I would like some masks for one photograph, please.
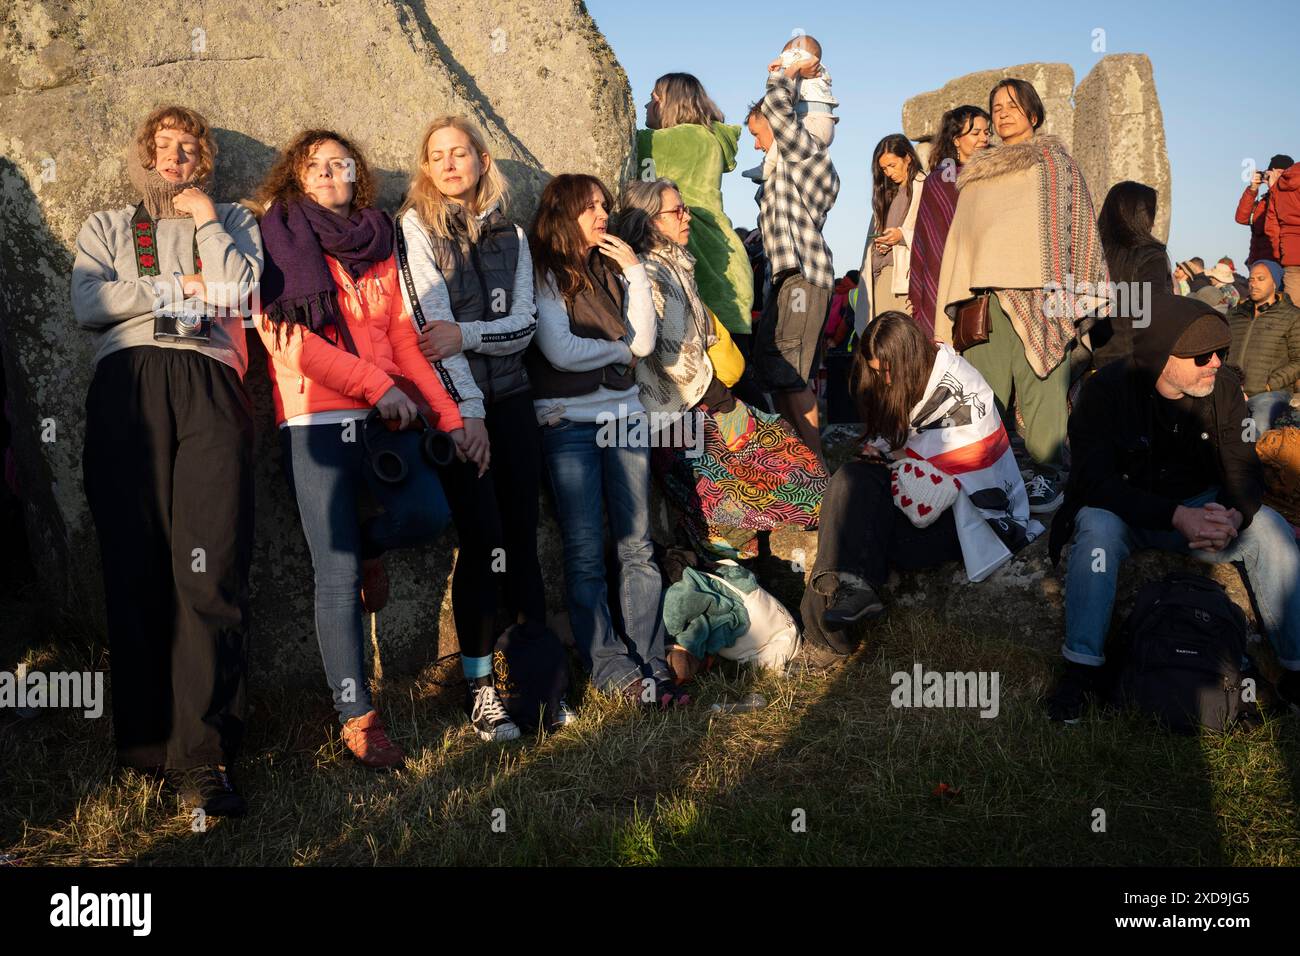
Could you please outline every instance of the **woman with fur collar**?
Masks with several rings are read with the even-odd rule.
[[[1109,314],[1108,276],[1092,204],[1082,173],[1058,137],[1038,133],[1047,113],[1031,83],[1009,78],[998,83],[990,93],[989,111],[1002,145],[981,151],[963,170],[958,179],[958,203],[946,243],[938,287],[935,336],[940,341],[952,343],[959,307],[980,296],[988,296],[989,333],[986,341],[967,345],[962,356],[979,370],[992,387],[1000,404],[1006,408],[1014,391],[1035,473],[1027,485],[1032,513],[1051,513],[1063,500],[1059,476],[1065,442],[1071,350],[1097,318]]]

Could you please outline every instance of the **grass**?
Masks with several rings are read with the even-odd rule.
[[[138,775],[112,776],[111,721],[48,711],[37,719],[0,722],[0,853],[21,864],[281,865],[606,864],[630,865],[823,864],[1003,864],[1294,865],[1300,862],[1300,749],[1294,717],[1230,736],[1173,738],[1132,717],[1100,716],[1074,729],[1052,725],[1041,716],[1039,701],[1057,664],[1054,656],[992,633],[977,633],[927,612],[899,609],[869,630],[859,652],[834,674],[712,673],[698,683],[697,706],[662,716],[588,693],[579,702],[580,721],[557,733],[499,746],[480,742],[459,719],[460,690],[439,685],[457,676],[455,663],[383,683],[376,698],[390,730],[411,755],[405,771],[383,775],[361,769],[342,749],[324,685],[308,690],[279,690],[255,684],[247,747],[235,774],[254,809],[244,820],[213,820],[199,833],[175,800]],[[918,661],[933,670],[999,670],[1002,708],[994,719],[981,719],[975,710],[893,709],[890,676]],[[27,628],[7,626],[0,640],[0,668],[12,670],[20,660],[51,670],[105,666],[102,648],[88,640],[17,640]],[[707,704],[752,692],[767,696],[767,708],[746,714],[711,715]],[[5,621],[23,623],[8,604],[0,606]],[[1094,831],[1096,809],[1105,811],[1105,832]],[[946,783],[955,796],[934,795]]]

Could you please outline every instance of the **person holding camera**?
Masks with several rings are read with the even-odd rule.
[[[507,187],[479,130],[462,115],[435,118],[425,130],[407,201],[399,214],[398,251],[404,297],[420,333],[420,347],[458,403],[469,445],[483,464],[453,462],[440,473],[457,529],[459,549],[452,581],[452,608],[468,691],[466,709],[476,734],[485,741],[518,739],[520,732],[497,695],[493,677],[493,653],[497,638],[498,584],[503,584],[512,622],[546,624],[545,593],[537,546],[542,449],[523,355],[536,329],[531,258],[523,230],[504,216]],[[561,704],[562,719],[568,720],[567,705]]]
[[[345,746],[367,767],[384,770],[404,763],[404,753],[389,737],[371,699],[364,671],[362,607],[376,611],[387,598],[387,578],[382,573],[382,554],[389,549],[414,546],[436,537],[447,525],[450,512],[434,467],[456,456],[486,466],[485,448],[468,445],[460,411],[423,354],[400,292],[392,218],[373,206],[376,182],[358,146],[334,131],[315,129],[298,134],[277,160],[258,192],[267,261],[257,328],[267,348],[286,473],[295,496],[314,567],[317,635]],[[362,523],[357,498],[367,488],[383,512]]]
[[[217,152],[212,129],[198,112],[175,104],[151,112],[127,150],[128,175],[138,198],[131,205],[91,214],[78,234],[71,283],[74,320],[95,337],[95,371],[87,397],[83,474],[87,498],[99,537],[110,649],[117,765],[163,776],[189,806],[217,815],[240,815],[247,807],[226,774],[242,735],[253,527],[252,411],[243,383],[248,358],[238,301],[258,282],[263,262],[260,235],[252,213],[237,204],[214,203],[207,192]]]
[[[1295,163],[1289,155],[1279,154],[1272,157],[1266,169],[1254,171],[1239,201],[1234,220],[1239,224],[1249,226],[1251,231],[1250,243],[1246,263],[1248,268],[1260,260],[1281,261],[1276,237],[1270,234],[1268,229],[1270,208],[1276,200],[1276,186],[1283,173]],[[1262,186],[1266,190],[1260,195]]]

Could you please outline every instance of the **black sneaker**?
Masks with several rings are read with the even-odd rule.
[[[1047,703],[1048,716],[1051,720],[1068,724],[1077,724],[1081,720],[1089,699],[1098,693],[1102,668],[1066,661],[1063,671]]]
[[[247,810],[246,801],[233,787],[225,771],[216,764],[188,769],[169,769],[165,771],[165,779],[168,786],[178,794],[186,808],[200,809],[209,816],[243,816]]]
[[[859,621],[875,619],[884,613],[885,607],[883,602],[871,585],[866,583],[861,584],[842,582],[837,586],[831,601],[821,617],[826,630],[840,630]]]
[[[1045,514],[1053,512],[1060,506],[1064,498],[1064,493],[1058,479],[1041,473],[1033,476],[1026,484],[1030,514]]]
[[[519,727],[513,722],[501,701],[493,685],[489,683],[483,685],[470,687],[469,714],[470,723],[480,738],[485,741],[505,741],[518,739],[521,735]]]

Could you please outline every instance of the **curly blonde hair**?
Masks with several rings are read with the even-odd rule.
[[[165,128],[175,129],[192,135],[199,141],[200,147],[194,182],[198,184],[207,184],[211,179],[217,153],[217,147],[212,129],[205,118],[195,110],[178,105],[168,105],[156,109],[147,116],[139,128],[135,140],[140,165],[146,169],[153,169],[156,161],[155,137],[158,131]]]
[[[313,150],[323,142],[334,141],[345,149],[355,164],[352,204],[353,209],[364,209],[373,205],[375,197],[374,179],[363,153],[355,143],[337,132],[326,129],[309,129],[299,133],[281,153],[258,189],[253,204],[261,214],[275,201],[289,202],[302,199],[306,195],[302,187],[302,177]]]
[[[476,215],[496,206],[504,213],[508,197],[508,185],[492,159],[480,129],[462,115],[443,115],[432,120],[423,133],[406,200],[399,211],[399,215],[413,208],[422,222],[433,234],[443,238],[451,238],[449,215],[450,200],[441,192],[426,169],[430,141],[439,130],[450,128],[457,129],[468,138],[482,168],[481,174],[465,220],[470,240],[478,240],[479,223]]]

